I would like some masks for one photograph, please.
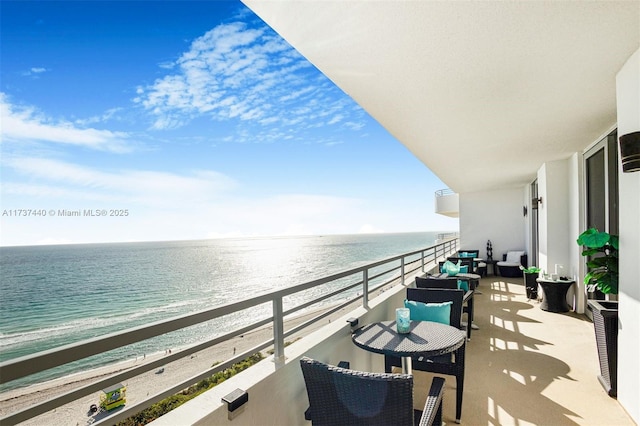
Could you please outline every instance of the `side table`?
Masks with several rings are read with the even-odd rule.
[[[485,263],[487,268],[486,273],[487,277],[489,274],[489,266],[491,266],[492,275],[497,276],[498,274],[497,266],[498,260],[490,259],[492,260],[486,259],[488,260],[480,260]]]
[[[571,309],[566,300],[566,296],[569,288],[573,285],[575,281],[565,281],[557,280],[557,281],[538,278],[537,281],[542,289],[543,299],[540,308],[546,311],[559,313],[571,311]]]

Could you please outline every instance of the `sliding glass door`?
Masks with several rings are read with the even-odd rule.
[[[617,138],[617,132],[614,131],[585,153],[584,160],[586,203],[586,225],[585,229],[594,227],[601,231],[605,231],[614,234],[618,234],[618,195]],[[593,293],[587,293],[587,298],[604,298],[598,291]],[[591,312],[587,311],[589,317]]]

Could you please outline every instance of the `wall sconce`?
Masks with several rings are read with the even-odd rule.
[[[542,197],[538,197],[540,198],[532,198],[532,203],[531,208],[534,209],[538,209],[538,206],[539,204],[542,205]]]
[[[640,171],[640,131],[636,131],[619,137],[620,150],[621,160],[623,172],[627,173]]]

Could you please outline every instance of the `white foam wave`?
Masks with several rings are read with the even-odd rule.
[[[178,314],[189,310],[184,308],[190,306],[197,302],[193,300],[187,300],[156,307],[152,307],[146,308],[126,314],[120,312],[98,317],[86,317],[69,321],[55,326],[47,327],[29,331],[9,333],[0,333],[0,348],[6,348],[19,345],[32,344],[40,341],[43,342],[50,339],[69,338],[75,334],[85,334],[90,330],[105,328],[114,328],[114,326],[134,322],[140,319],[144,319],[147,321],[152,317],[169,317],[165,314]],[[117,327],[115,328],[122,329],[127,327]]]

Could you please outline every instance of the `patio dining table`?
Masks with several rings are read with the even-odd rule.
[[[397,332],[395,321],[384,321],[366,325],[354,331],[352,335],[352,340],[356,346],[371,352],[386,355],[394,355],[402,358],[402,369],[404,374],[411,374],[411,356],[417,356],[431,357],[451,353],[460,349],[465,342],[466,336],[464,331],[449,325],[428,321],[410,321],[410,333],[402,334]]]

